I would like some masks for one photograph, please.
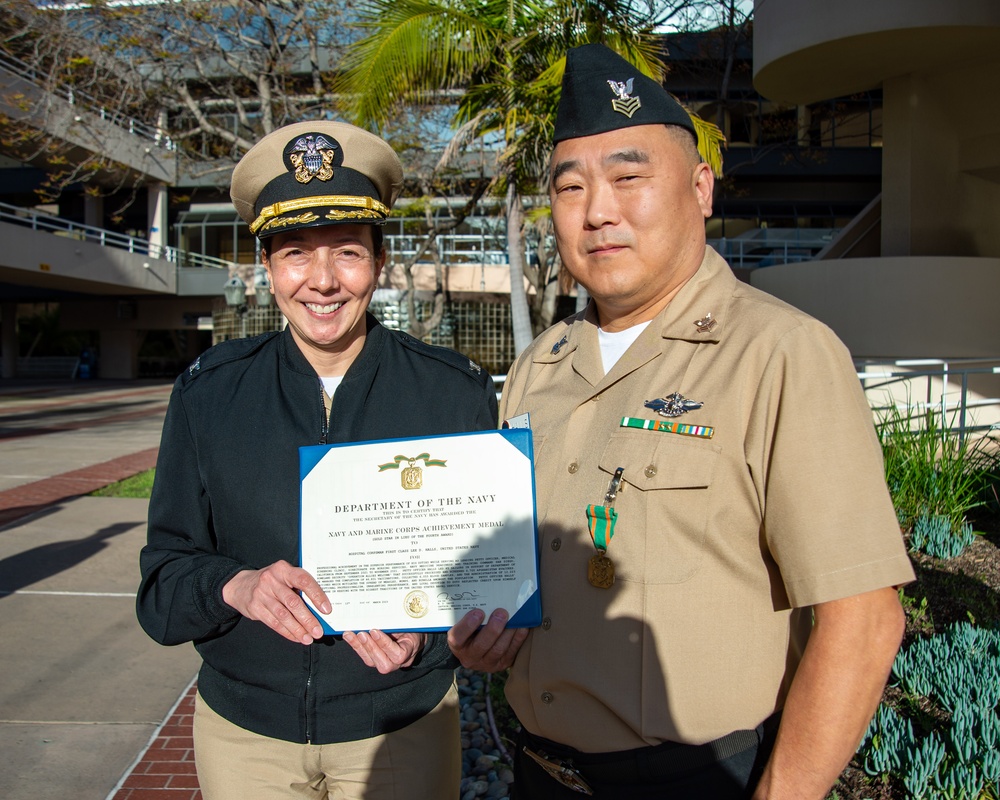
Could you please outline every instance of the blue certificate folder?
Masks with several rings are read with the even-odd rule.
[[[300,564],[316,578],[334,606],[330,615],[323,615],[304,598],[328,634],[377,628],[387,632],[447,630],[473,608],[481,608],[487,615],[500,606],[511,614],[507,627],[536,627],[541,621],[535,494],[531,430],[523,428],[300,447]]]

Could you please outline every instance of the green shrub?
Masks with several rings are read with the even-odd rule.
[[[937,408],[913,414],[892,407],[879,411],[876,427],[883,451],[886,479],[900,523],[908,531],[919,518],[947,518],[951,532],[962,532],[969,512],[986,501],[985,492],[995,479],[996,456],[994,440],[989,438],[972,438],[951,433],[941,422],[942,414]]]

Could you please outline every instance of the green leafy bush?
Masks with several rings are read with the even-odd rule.
[[[985,492],[995,479],[996,443],[992,438],[972,438],[951,433],[942,422],[942,411],[933,409],[918,413],[907,413],[894,406],[879,411],[876,428],[882,447],[886,479],[901,525],[906,529],[911,529],[919,518],[947,518],[952,533],[961,533],[969,512],[986,501]]]

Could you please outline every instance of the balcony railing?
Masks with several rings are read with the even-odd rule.
[[[789,263],[795,263],[812,260],[817,253],[829,244],[839,231],[835,229],[777,229],[759,228],[739,237],[711,239],[707,242],[735,268],[756,268]]]
[[[162,131],[139,120],[116,111],[108,110],[102,102],[85,92],[66,86],[52,88],[45,79],[44,75],[28,64],[10,55],[0,55],[0,68],[5,70],[31,83],[40,89],[64,100],[70,104],[80,106],[96,115],[101,119],[134,135],[150,141],[167,150],[175,150],[176,146],[172,139]]]
[[[975,359],[912,359],[873,363],[862,360],[854,361],[858,376],[876,415],[893,407],[904,411],[915,419],[927,411],[942,415],[942,429],[964,438],[968,434],[989,435],[1000,431],[1000,397],[986,397],[970,390],[970,380],[976,380],[975,376],[1000,376],[1000,357]],[[507,375],[492,376],[499,401]]]
[[[497,241],[497,237],[490,234],[449,234],[438,235],[434,245],[437,255],[441,262],[448,265],[465,264],[473,265],[508,264],[506,248]],[[404,260],[412,257],[420,250],[426,235],[390,234],[385,235],[385,244],[390,260]],[[433,255],[425,254],[424,260],[431,261]]]
[[[48,232],[52,234],[168,261],[182,267],[216,268],[228,270],[234,266],[232,262],[196,253],[192,253],[175,248],[152,243],[146,239],[82,224],[31,209],[0,203],[0,221],[39,231]]]
[[[940,415],[943,428],[964,438],[968,434],[981,434],[1000,430],[1000,397],[985,395],[970,388],[970,382],[981,381],[996,392],[1000,374],[1000,357],[967,359],[905,359],[886,362],[855,361],[858,375],[876,413],[894,407],[918,415],[929,411]]]

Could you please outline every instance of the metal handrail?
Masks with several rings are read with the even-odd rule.
[[[709,239],[708,243],[734,267],[757,268],[786,263],[797,263],[813,260],[816,254],[830,243],[831,235],[829,231],[825,234],[796,236],[791,238],[786,235],[764,236],[760,238],[721,238]]]
[[[711,239],[707,242],[735,267],[756,268],[783,263],[797,263],[812,260],[817,252],[829,244],[829,237],[811,236],[798,239],[776,238],[752,239]],[[490,234],[449,234],[438,235],[435,245],[441,263],[475,265],[508,263],[505,245],[497,242],[497,236]],[[384,239],[391,259],[411,257],[417,253],[426,235],[422,234],[387,234]]]
[[[902,359],[889,362],[893,367],[924,367],[924,369],[873,369],[864,367],[864,362],[856,362],[856,368],[860,363],[862,367],[857,373],[867,394],[880,389],[888,391],[895,385],[909,384],[914,380],[927,380],[926,399],[914,401],[908,396],[906,403],[894,402],[890,405],[873,406],[875,412],[894,407],[917,413],[931,411],[940,412],[942,429],[956,433],[963,439],[966,434],[998,430],[1000,423],[968,425],[970,409],[1000,408],[1000,398],[981,398],[969,401],[969,378],[973,375],[1000,375],[1000,357],[988,358],[946,359]],[[932,392],[932,380],[941,380],[941,392],[936,397]],[[986,363],[992,366],[971,366]]]
[[[90,226],[37,211],[0,202],[0,220],[38,231],[42,231],[100,245],[171,262],[180,267],[213,268],[230,270],[236,266],[234,262],[153,243],[146,239]]]
[[[873,405],[872,410],[876,413],[892,407],[902,408],[909,412],[922,413],[929,410],[940,411],[942,415],[942,429],[957,434],[962,438],[971,433],[990,432],[1000,430],[1000,423],[977,425],[968,425],[969,409],[1000,408],[1000,398],[982,398],[969,401],[969,375],[984,374],[1000,375],[1000,356],[993,358],[957,359],[921,359],[899,360],[891,362],[893,366],[934,366],[939,368],[914,371],[886,370],[864,370],[862,361],[855,362],[858,377],[867,393],[917,379],[928,379],[927,400],[886,405]],[[942,392],[939,398],[931,396],[930,378],[943,380]],[[492,376],[498,399],[502,393],[507,375]],[[949,386],[958,381],[958,399],[948,399]],[[994,362],[994,366],[972,367],[972,363]],[[879,380],[883,383],[867,384],[870,380]],[[957,417],[958,424],[953,424]]]
[[[60,87],[56,90],[46,84],[41,74],[28,64],[10,55],[0,55],[0,67],[13,74],[31,83],[38,88],[66,100],[69,104],[82,106],[106,121],[132,134],[151,141],[167,150],[176,150],[176,145],[170,136],[154,127],[132,117],[108,110],[102,102],[87,93],[68,87]]]
[[[508,260],[505,248],[496,246],[495,236],[488,234],[462,234],[448,233],[438,235],[434,244],[438,257],[442,263],[478,266],[485,264],[507,264]],[[413,257],[419,250],[426,238],[426,234],[386,234],[384,239],[390,260]],[[428,261],[432,257],[428,253]]]

